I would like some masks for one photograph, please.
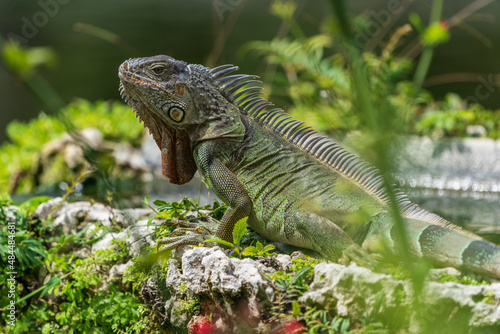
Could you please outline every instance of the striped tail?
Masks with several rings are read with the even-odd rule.
[[[405,218],[405,227],[408,233],[408,239],[412,253],[422,258],[427,259],[440,266],[449,266],[490,276],[500,279],[500,247],[454,225],[447,222],[444,224],[441,222],[437,224],[424,219],[414,218]],[[393,230],[390,237],[394,237]]]

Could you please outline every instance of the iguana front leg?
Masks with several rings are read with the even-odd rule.
[[[223,155],[226,147],[212,142],[205,142],[198,145],[195,149],[194,155],[198,170],[207,186],[225,203],[228,205],[228,209],[222,218],[216,236],[227,242],[233,242],[232,232],[237,221],[248,216],[251,213],[252,203],[244,186],[227,166],[222,163],[220,159],[216,157],[216,154]]]
[[[236,177],[215,155],[221,152],[215,144],[207,142],[199,145],[195,152],[195,159],[199,171],[204,181],[207,185],[222,201],[228,205],[228,208],[218,225],[213,218],[207,217],[208,223],[203,222],[184,224],[182,228],[175,230],[174,233],[185,233],[185,235],[172,237],[159,242],[158,246],[165,246],[161,249],[172,249],[178,246],[185,245],[196,245],[201,243],[205,240],[210,239],[216,236],[227,242],[233,242],[233,237],[232,232],[237,221],[249,215],[251,210],[252,204],[245,188]]]

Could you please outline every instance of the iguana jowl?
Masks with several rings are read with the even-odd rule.
[[[149,129],[162,153],[162,172],[173,184],[187,183],[198,169],[204,181],[228,207],[216,231],[216,235],[226,241],[232,241],[232,230],[239,219],[248,216],[248,224],[262,236],[275,241],[315,250],[327,258],[336,261],[347,247],[357,244],[369,252],[377,252],[385,247],[397,252],[398,246],[397,234],[389,212],[387,195],[377,170],[329,139],[318,135],[316,131],[291,118],[280,109],[271,109],[272,104],[260,96],[260,87],[251,85],[257,81],[254,75],[229,75],[239,68],[232,65],[223,65],[212,69],[161,56],[126,60],[119,68],[120,88],[123,97]],[[397,193],[411,254],[431,260],[438,265],[457,267],[500,278],[500,247],[458,227],[410,202],[404,194]],[[196,244],[205,239],[200,233],[173,238],[170,247],[182,244]]]

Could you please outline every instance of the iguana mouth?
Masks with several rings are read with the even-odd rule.
[[[159,129],[162,126],[168,126],[161,118],[156,115],[153,111],[149,110],[145,104],[138,95],[134,93],[133,89],[127,89],[126,84],[122,80],[119,87],[119,91],[122,98],[133,110],[137,118],[143,123],[145,127],[149,128],[149,131],[152,135],[154,130],[149,126],[152,125],[149,120],[151,120],[155,123],[154,126]]]

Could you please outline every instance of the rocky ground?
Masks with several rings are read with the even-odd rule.
[[[483,285],[469,285],[451,282],[443,283],[427,280],[418,296],[419,303],[416,307],[414,289],[410,280],[401,280],[387,274],[376,273],[353,264],[347,267],[329,262],[320,262],[309,272],[310,280],[296,279],[297,259],[303,258],[302,253],[276,254],[267,257],[241,258],[232,257],[219,247],[183,247],[173,253],[167,263],[166,276],[160,282],[155,274],[145,280],[142,289],[143,298],[160,314],[166,326],[176,333],[216,333],[246,332],[261,333],[301,333],[315,321],[327,329],[324,319],[315,320],[313,310],[319,311],[326,310],[337,317],[350,319],[351,328],[361,328],[374,321],[383,322],[403,333],[500,333],[500,282]],[[73,250],[77,257],[86,257],[100,249],[113,248],[112,239],[124,239],[127,250],[135,259],[112,267],[109,273],[110,280],[118,278],[140,257],[144,248],[155,245],[153,230],[162,221],[154,220],[147,223],[153,212],[148,209],[132,209],[118,210],[99,203],[83,202],[67,203],[58,197],[38,206],[35,215],[41,218],[47,218],[49,214],[53,214],[54,225],[66,234],[75,234],[85,226],[99,222],[105,225],[122,226],[121,232],[108,233],[98,242]],[[452,269],[432,270],[430,276],[441,277],[443,272],[450,277],[459,277],[459,273]],[[304,287],[298,292],[292,291],[290,287],[299,281]]]

